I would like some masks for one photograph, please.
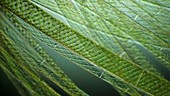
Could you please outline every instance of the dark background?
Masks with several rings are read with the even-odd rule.
[[[20,95],[12,83],[4,72],[0,66],[0,96],[20,96]]]

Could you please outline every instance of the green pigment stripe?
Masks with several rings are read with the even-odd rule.
[[[17,15],[24,19],[24,20],[43,32],[47,35],[74,51],[80,55],[84,57],[112,73],[118,76],[127,82],[133,85],[134,86],[139,88],[147,93],[154,95],[164,95],[168,94],[169,91],[170,93],[170,84],[169,82],[141,69],[140,67],[125,60],[121,58],[107,50],[106,50],[88,39],[84,37],[57,20],[51,17],[47,14],[32,4],[26,1],[19,0],[15,1],[6,1],[8,0],[0,2],[2,5],[8,8]],[[157,84],[148,81],[151,77],[153,81],[157,82]],[[145,86],[147,85],[152,85],[151,87]]]
[[[139,93],[131,86],[129,84],[122,81],[116,76],[111,75],[110,73],[102,69],[97,66],[94,65],[90,62],[82,57],[63,47],[58,43],[54,41],[47,39],[43,39],[48,37],[46,36],[39,32],[39,33],[34,31],[33,34],[36,35],[37,38],[42,39],[40,40],[49,46],[53,49],[61,54],[62,54],[66,57],[70,59],[74,62],[79,66],[95,75],[100,78],[108,82],[112,85],[123,91],[128,93],[129,94],[133,95],[134,94],[138,94],[138,96],[139,96]]]
[[[25,66],[24,65],[25,63],[21,56],[19,54],[14,47],[15,47],[11,40],[9,40],[7,36],[1,31],[0,32],[0,36],[4,37],[0,39],[2,41],[1,44],[2,44],[0,48],[1,49],[0,53],[1,53],[3,58],[2,61],[3,61],[2,64],[4,65],[0,65],[7,73],[13,81],[17,81],[12,83],[16,84],[15,85],[17,89],[19,89],[20,94],[34,95],[37,96],[43,95],[48,96],[59,96],[59,94],[57,93],[49,87],[48,86],[47,84],[40,79],[30,70]],[[7,46],[2,46],[4,45],[9,45]],[[8,52],[4,51],[7,50],[8,50]],[[14,54],[16,55],[13,55]]]
[[[73,62],[77,62],[74,64],[78,64],[76,65],[80,66],[91,73],[104,80],[108,82],[115,87],[116,87],[124,92],[127,92],[128,94],[135,95],[133,94],[140,96],[140,93],[133,87],[127,83],[122,81],[119,77],[111,75],[110,73],[102,69],[95,65],[91,64],[86,60],[85,62],[84,58],[81,57],[75,54],[67,49],[66,49],[60,45],[56,43],[58,42],[53,41],[53,44],[49,39],[51,38],[47,39],[43,39],[46,38],[47,38],[47,36],[40,32],[36,32],[35,30],[37,29],[30,29],[29,32],[34,31],[31,33],[35,35],[38,37],[35,37],[40,39],[46,44],[61,54],[65,54],[63,55],[68,58],[69,60],[70,58]],[[7,17],[11,19],[16,19],[16,17],[17,16],[13,15],[9,17],[7,15]],[[24,24],[20,22],[21,24],[26,25]],[[25,55],[27,54],[23,54],[21,55]],[[40,34],[39,35],[39,36],[36,35]],[[28,26],[27,24],[26,26]],[[30,25],[29,27],[31,27]],[[55,49],[54,47],[55,45]],[[37,49],[39,49],[38,47]],[[28,58],[27,56],[26,58]]]
[[[88,95],[82,91],[78,88],[76,86],[64,73],[59,67],[48,55],[36,41],[29,33],[28,31],[23,28],[17,23],[19,22],[17,22],[13,19],[12,15],[6,12],[6,16],[9,17],[14,26],[21,32],[20,35],[22,34],[23,36],[26,40],[27,41],[29,41],[29,43],[34,49],[32,50],[36,49],[35,51],[43,58],[42,62],[36,62],[37,64],[32,65],[32,67],[37,66],[37,69],[42,70],[40,71],[44,73],[42,74],[46,74],[50,79],[51,77],[53,81],[56,81],[54,82],[68,93],[71,95],[76,96],[74,95],[79,96],[80,96],[84,95],[82,96]],[[23,58],[27,59],[25,60],[29,59],[27,58],[24,57],[29,57],[30,56],[26,56],[24,55],[27,55],[21,52],[20,53],[23,57],[24,56]],[[19,37],[15,36],[17,37],[15,38],[21,38]],[[32,62],[30,63],[34,63],[36,61]],[[43,64],[40,63],[44,62],[43,63]]]

